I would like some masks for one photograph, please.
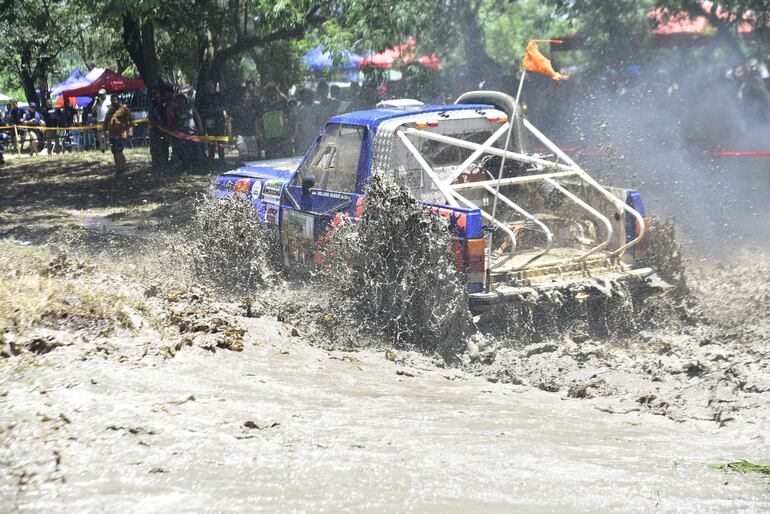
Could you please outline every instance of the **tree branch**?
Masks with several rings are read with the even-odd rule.
[[[302,22],[292,27],[280,29],[265,35],[252,35],[241,39],[229,47],[219,50],[216,54],[217,59],[225,60],[230,59],[249,49],[275,41],[289,39],[294,39],[302,36],[309,28],[325,21],[329,18],[319,13],[321,7],[315,6],[305,14]]]

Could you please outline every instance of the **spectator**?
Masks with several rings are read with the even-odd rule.
[[[114,159],[116,167],[116,174],[124,172],[126,168],[126,160],[123,152],[126,140],[130,138],[133,125],[133,115],[129,108],[122,104],[121,100],[117,95],[113,95],[110,108],[105,115],[105,131],[108,136],[111,149]]]
[[[365,110],[374,108],[378,101],[378,93],[376,85],[370,82],[365,82],[364,85],[354,99],[350,107],[351,111]]]
[[[70,103],[65,103],[62,113],[62,122],[64,127],[70,127],[75,125],[77,113],[74,107]]]
[[[5,164],[3,153],[5,143],[9,140],[9,136],[4,131],[0,131],[0,166]],[[10,119],[10,103],[0,112],[0,125],[6,125],[10,124],[9,117]],[[11,131],[12,134],[12,128]]]
[[[765,87],[764,82],[757,68],[748,63],[747,65],[737,68],[734,73],[740,85],[738,92],[738,97],[741,101],[747,117],[759,122],[766,122],[770,121],[770,94]]]
[[[293,148],[295,125],[288,98],[279,90],[276,84],[270,82],[264,89],[262,102],[259,107],[258,114],[257,135],[266,158],[271,159],[293,155]]]
[[[225,119],[226,115],[224,99],[222,94],[216,91],[216,86],[213,81],[209,80],[204,83],[204,89],[197,101],[197,105],[205,130],[207,136],[222,136],[226,135]],[[214,149],[217,148],[220,161],[225,159],[225,145],[221,142],[209,142],[207,152],[210,160],[214,160]]]
[[[314,141],[319,132],[321,127],[325,124],[326,120],[322,119],[323,115],[320,105],[315,103],[313,91],[309,89],[302,89],[299,93],[299,103],[297,109],[297,126],[296,149],[300,152],[304,152],[308,150],[310,146]]]
[[[8,124],[16,126],[21,125],[22,119],[22,111],[19,109],[17,100],[12,100],[8,114],[8,118],[7,120]],[[15,147],[21,143],[16,139],[16,130],[11,131],[11,135],[12,141]]]
[[[356,108],[360,100],[361,88],[358,82],[352,81],[348,93],[349,103],[347,107],[348,111],[360,110]]]
[[[337,102],[329,97],[329,88],[328,83],[322,81],[318,83],[316,94],[316,101],[321,108],[322,117],[326,120],[336,115],[339,109]]]
[[[236,135],[236,146],[240,158],[245,161],[251,160],[255,160],[259,158],[259,146],[257,140],[257,111],[255,99],[249,89],[244,89],[240,108],[233,111],[233,129]]]
[[[330,115],[330,117],[339,114],[343,111],[345,104],[342,99],[341,90],[340,86],[336,85],[332,85],[330,88],[330,101],[334,106],[333,111]]]
[[[171,138],[171,145],[173,150],[172,161],[177,164],[188,165],[201,160],[203,151],[200,142],[193,140],[194,136],[203,134],[203,124],[198,114],[185,95],[180,93],[174,99],[167,109],[167,121],[170,128],[180,134]]]
[[[22,143],[25,138],[30,141],[30,153],[33,155],[39,151],[38,141],[42,139],[42,138],[38,131],[32,127],[39,127],[45,125],[35,103],[30,103],[28,111],[25,113],[21,123],[22,126],[29,127],[25,132],[26,132],[22,137]]]
[[[46,106],[42,113],[42,117],[45,125],[49,130],[44,131],[43,138],[45,147],[44,152],[48,154],[52,154],[56,151],[61,151],[61,146],[58,142],[58,131],[49,129],[55,127],[59,127],[63,125],[61,111],[60,109],[54,106],[52,101],[49,97],[46,101]]]
[[[111,104],[104,88],[103,88],[98,91],[98,97],[94,106],[95,107],[96,121],[98,125],[104,125],[106,113],[110,109]],[[106,131],[97,129],[99,149],[103,152],[105,152],[107,143],[105,137]]]

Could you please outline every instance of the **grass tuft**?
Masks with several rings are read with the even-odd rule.
[[[725,471],[735,471],[743,473],[754,473],[762,475],[770,475],[770,465],[762,465],[753,463],[746,460],[739,460],[723,464],[710,464],[709,467]]]

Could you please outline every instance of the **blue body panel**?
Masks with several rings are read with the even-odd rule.
[[[627,192],[626,199],[626,204],[635,210],[645,218],[647,215],[646,209],[642,200],[641,195],[638,191],[631,190]],[[629,213],[626,213],[626,239],[628,243],[637,237],[637,225],[636,218]]]
[[[448,105],[423,105],[411,107],[391,108],[380,108],[337,115],[329,120],[329,123],[357,125],[365,126],[375,132],[378,126],[382,123],[388,120],[412,115],[436,112],[445,112],[461,110],[487,110],[494,109],[492,105],[474,104],[452,104]]]
[[[234,194],[240,194],[249,199],[263,220],[276,226],[282,232],[282,249],[289,237],[284,229],[284,223],[291,229],[291,240],[310,251],[319,239],[325,237],[334,218],[339,213],[344,213],[355,220],[360,215],[363,205],[365,184],[371,173],[376,132],[380,124],[391,119],[419,114],[464,110],[486,111],[495,108],[489,105],[427,105],[403,108],[381,108],[339,115],[329,119],[329,124],[356,125],[366,127],[362,140],[354,193],[348,193],[313,189],[306,195],[302,195],[301,186],[293,184],[297,171],[314,147],[318,139],[312,144],[304,158],[292,158],[250,162],[217,178],[214,184],[214,195],[219,198],[226,198]],[[483,224],[479,210],[425,202],[427,206],[449,219],[450,229],[460,243],[467,239],[483,237]],[[298,215],[312,215],[312,244],[298,236],[296,219]],[[469,290],[473,292],[481,290],[482,283],[468,283]],[[299,209],[291,202],[289,195],[298,203]],[[461,258],[465,260],[465,252],[463,248]]]
[[[290,181],[302,160],[301,158],[295,158],[275,159],[271,160],[247,162],[242,166],[234,170],[225,173],[224,176],[237,176],[257,178],[270,178]]]

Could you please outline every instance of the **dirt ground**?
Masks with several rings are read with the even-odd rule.
[[[330,341],[325,325],[338,323],[324,308],[323,296],[303,293],[299,284],[284,281],[247,297],[222,297],[203,287],[185,270],[176,244],[218,169],[189,172],[151,170],[146,152],[132,149],[128,174],[113,176],[108,153],[13,159],[0,172],[0,511],[206,510],[431,511],[569,510],[574,511],[683,510],[770,510],[768,475],[722,471],[711,466],[741,459],[762,464],[770,463],[770,311],[770,257],[764,248],[746,247],[731,260],[690,259],[688,279],[698,306],[696,320],[676,320],[668,326],[646,328],[623,338],[597,339],[576,329],[551,340],[526,345],[499,335],[475,334],[455,363],[351,335]]]

